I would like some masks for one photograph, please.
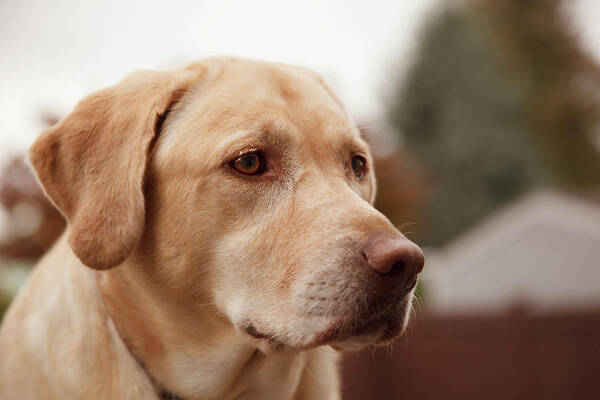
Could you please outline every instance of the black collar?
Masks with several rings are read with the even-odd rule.
[[[125,346],[129,351],[130,354],[146,374],[153,386],[155,387],[160,400],[184,400],[183,398],[165,389],[154,377],[149,371],[146,364],[143,359],[137,356],[137,352],[133,349],[129,342],[122,337],[121,337]]]
[[[172,393],[165,390],[161,390],[159,393],[159,396],[160,400],[184,400],[184,399]]]
[[[184,400],[183,398],[168,390],[164,389],[158,382],[150,373],[146,367],[146,364],[142,361],[136,359],[149,378],[153,385],[156,389],[160,400]]]

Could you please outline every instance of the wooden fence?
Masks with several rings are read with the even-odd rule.
[[[586,315],[529,316],[525,315],[509,315],[497,317],[474,316],[439,318],[424,318],[413,321],[407,336],[400,338],[390,350],[366,350],[357,354],[346,356],[343,367],[344,400],[382,399],[403,399],[417,400],[428,399],[460,400],[479,399],[528,399],[561,399],[600,399],[600,312]]]

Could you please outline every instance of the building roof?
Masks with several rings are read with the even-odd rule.
[[[579,309],[600,309],[600,205],[556,191],[545,191],[532,194],[498,212],[457,240],[429,257],[424,278],[427,307],[434,312],[499,312],[518,305],[543,312]]]

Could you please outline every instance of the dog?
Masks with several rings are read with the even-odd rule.
[[[71,114],[41,135],[30,148],[29,158],[44,192],[69,221],[65,233],[40,261],[8,310],[0,332],[0,399],[340,399],[340,389],[336,363],[339,352],[390,342],[406,328],[417,278],[424,265],[423,253],[372,206],[375,194],[373,160],[369,150],[337,96],[318,74],[301,67],[221,56],[169,71],[140,71],[79,101]]]

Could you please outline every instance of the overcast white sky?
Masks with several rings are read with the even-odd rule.
[[[294,63],[312,67],[330,78],[354,115],[364,118],[380,115],[382,109],[381,100],[392,66],[409,59],[417,29],[423,16],[441,0],[373,0],[369,1],[345,0],[266,1],[136,0],[21,0],[0,2],[0,147],[0,151],[24,147],[40,133],[41,128],[35,110],[45,109],[63,114],[69,111],[78,99],[92,91],[116,82],[130,71],[142,68],[164,68],[208,55],[229,54]],[[578,0],[575,17],[587,45],[600,59],[600,0]]]

